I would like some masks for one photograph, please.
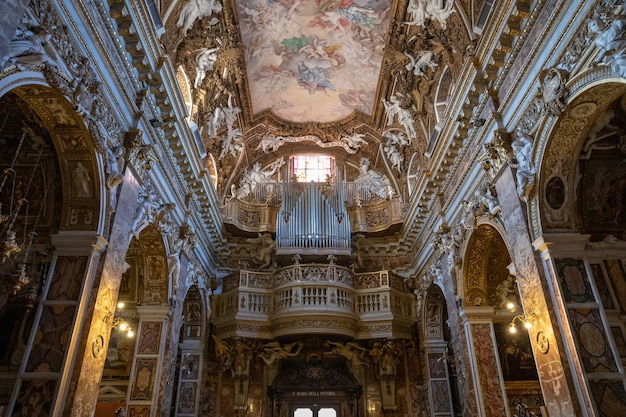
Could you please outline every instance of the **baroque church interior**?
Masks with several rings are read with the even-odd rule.
[[[601,417],[626,416],[626,10],[619,0],[3,0],[0,11],[0,416],[439,417]]]

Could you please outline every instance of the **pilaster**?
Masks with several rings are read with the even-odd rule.
[[[465,330],[470,359],[471,375],[476,391],[478,416],[493,417],[509,415],[502,375],[499,365],[499,360],[493,324],[493,319],[495,312],[495,308],[491,306],[478,306],[474,307],[467,307],[460,311]]]
[[[581,407],[575,394],[567,368],[568,364],[567,356],[557,342],[556,332],[560,332],[559,323],[553,323],[548,302],[545,295],[541,280],[540,271],[530,239],[524,209],[517,193],[511,169],[507,167],[502,172],[496,183],[496,187],[499,198],[504,226],[510,245],[510,254],[515,267],[517,282],[522,302],[524,313],[532,318],[532,326],[528,331],[545,402],[551,417],[563,417],[575,415],[589,416],[586,404]]]

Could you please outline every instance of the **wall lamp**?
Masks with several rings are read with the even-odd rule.
[[[106,312],[108,313],[103,317],[104,322],[110,327],[126,333],[128,337],[133,337],[134,333],[132,329],[128,323],[124,319],[120,317],[114,317],[114,313],[110,312]],[[121,302],[117,304],[118,310],[122,310],[125,304]]]
[[[533,325],[531,321],[527,316],[528,315],[525,314],[521,315],[516,315],[511,321],[509,325],[509,332],[513,334],[517,332],[516,320],[519,320],[523,325],[526,329],[531,329]],[[531,311],[530,309],[529,314],[532,318],[536,317],[536,313],[532,310]]]

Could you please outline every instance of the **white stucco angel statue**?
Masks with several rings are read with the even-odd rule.
[[[404,51],[404,55],[408,57],[410,61],[406,66],[407,71],[412,71],[415,76],[426,77],[426,68],[430,68],[432,71],[436,71],[438,64],[434,60],[435,56],[434,52],[430,51],[419,51],[415,57]]]
[[[194,86],[196,88],[200,87],[208,71],[212,71],[215,63],[217,60],[217,51],[219,50],[219,46],[214,48],[202,48],[199,50],[200,52],[196,57],[196,76]]]
[[[446,29],[446,21],[451,14],[454,13],[454,0],[410,0],[407,8],[407,12],[411,17],[412,21],[404,22],[408,25],[418,25],[424,28],[428,20],[434,19],[438,21],[443,29]]]
[[[222,9],[222,4],[216,0],[190,0],[182,9],[177,25],[178,27],[182,28],[183,36],[186,36],[187,32],[192,26],[195,20],[214,13],[219,13]],[[218,23],[218,18],[213,17],[208,24],[213,25]]]

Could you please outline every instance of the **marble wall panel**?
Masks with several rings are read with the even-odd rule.
[[[162,323],[158,322],[143,322],[141,325],[140,338],[137,350],[137,354],[157,354],[159,351],[159,347],[160,339],[162,328]]]
[[[88,260],[87,256],[76,257],[60,256],[58,259],[47,296],[47,300],[76,300],[78,299],[84,278]]]
[[[489,324],[472,324],[471,329],[476,355],[476,360],[480,385],[484,402],[485,415],[488,416],[498,417],[506,415],[500,380],[496,364],[497,355],[494,350],[491,331]]]
[[[196,398],[197,382],[182,382],[180,385],[178,401],[177,414],[195,414],[196,410]]]
[[[604,273],[600,264],[592,264],[590,265],[593,276],[593,279],[602,304],[605,310],[610,310],[615,309],[615,305],[611,296]]]
[[[190,354],[186,353],[182,355],[182,361],[184,365],[184,369],[181,373],[181,380],[194,380],[198,379],[199,373],[200,355],[194,354]]]
[[[577,342],[579,349],[579,354],[582,361],[585,372],[589,373],[594,372],[617,372],[618,370],[614,356],[606,336],[606,332],[598,309],[569,309],[568,312]]]
[[[448,413],[452,411],[450,408],[450,395],[448,387],[448,384],[446,380],[439,380],[437,381],[431,381],[432,394],[433,406],[433,412],[438,413]]]
[[[602,417],[622,416],[626,416],[626,394],[623,383],[622,381],[597,380],[595,381],[589,381],[589,383],[593,396],[596,401],[596,405]]]
[[[40,417],[49,417],[54,397],[54,394],[56,390],[57,380],[33,379],[22,385],[12,414],[15,417],[35,416]]]
[[[29,372],[60,372],[72,325],[76,307],[72,306],[45,306],[42,311],[41,319],[37,328],[33,347],[31,351],[26,369]]]
[[[583,260],[577,259],[566,258],[562,259],[555,259],[556,268],[565,301],[569,303],[591,303],[596,301],[593,294],[587,273],[586,272]]]
[[[615,342],[618,353],[622,360],[626,360],[626,339],[623,332],[621,327],[613,326],[610,328],[612,336]]]
[[[150,415],[150,407],[148,406],[129,406],[128,409],[128,417],[149,417]]]
[[[624,270],[624,267],[621,261],[614,259],[603,260],[609,277],[609,280],[615,289],[616,297],[619,301],[622,311],[626,311],[626,274]]]
[[[131,400],[151,400],[153,393],[155,374],[157,359],[153,358],[147,359],[137,359],[136,364],[135,377],[130,397]]]
[[[431,378],[445,378],[446,376],[445,363],[442,359],[444,353],[429,353],[428,356],[429,372]]]

